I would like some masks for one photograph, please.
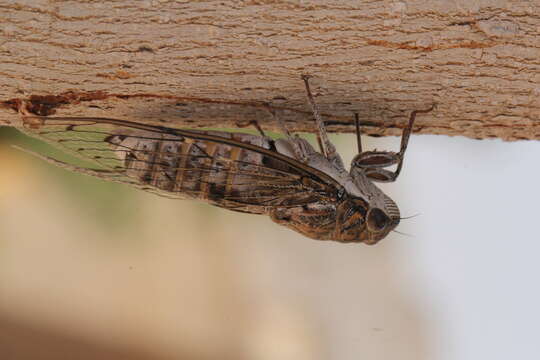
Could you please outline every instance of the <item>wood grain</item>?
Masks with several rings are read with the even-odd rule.
[[[17,117],[14,104],[32,97],[35,108],[60,116],[103,116],[189,127],[229,127],[256,118],[265,129],[277,129],[272,116],[261,104],[268,103],[296,130],[311,131],[315,129],[305,97],[301,74],[311,74],[316,98],[329,122],[331,131],[354,132],[353,112],[358,112],[364,125],[363,131],[373,135],[397,135],[406,122],[409,112],[436,104],[435,110],[418,118],[416,133],[459,135],[475,138],[540,139],[540,1],[465,0],[443,1],[414,0],[410,1],[219,1],[14,1],[0,0],[0,103],[0,119],[14,123]]]

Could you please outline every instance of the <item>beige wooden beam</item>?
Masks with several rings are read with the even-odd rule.
[[[377,135],[398,135],[410,111],[436,105],[436,110],[418,117],[416,132],[430,134],[460,135],[475,138],[540,139],[540,1],[463,0],[447,1],[185,1],[0,1],[0,120],[15,122],[17,101],[30,100],[36,113],[64,116],[91,116],[112,117],[184,127],[230,127],[256,118],[265,129],[277,129],[263,102],[278,109],[293,130],[314,131],[315,127],[306,100],[300,74],[311,74],[316,99],[329,122],[331,131],[354,132],[353,112],[358,112],[366,133]]]

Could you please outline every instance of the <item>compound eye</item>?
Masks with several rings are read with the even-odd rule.
[[[380,209],[374,208],[369,211],[367,220],[367,224],[370,230],[378,232],[383,230],[391,223],[391,219]]]

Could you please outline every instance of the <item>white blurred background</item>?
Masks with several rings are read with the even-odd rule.
[[[8,146],[13,143],[39,150],[36,144],[17,135],[15,130],[0,127],[0,347],[5,359],[120,358],[133,359],[340,359],[436,359],[539,359],[540,353],[538,330],[540,322],[539,258],[540,142],[513,142],[412,135],[403,172],[396,183],[383,186],[400,207],[403,216],[420,215],[403,221],[398,230],[410,235],[392,234],[375,247],[314,241],[272,223],[268,218],[234,213],[199,203],[169,200],[132,189],[63,171]],[[365,148],[398,150],[399,138],[365,138]],[[349,163],[356,148],[353,135],[332,136]]]

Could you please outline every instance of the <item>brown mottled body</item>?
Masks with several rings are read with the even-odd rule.
[[[174,198],[202,200],[226,209],[248,213],[269,215],[273,221],[313,239],[374,244],[382,239],[399,224],[400,216],[397,205],[373,183],[394,181],[402,170],[403,158],[417,111],[413,112],[404,131],[399,152],[363,151],[358,135],[358,154],[353,160],[350,171],[345,170],[341,158],[327,136],[324,124],[310,91],[307,77],[304,77],[309,100],[312,107],[318,130],[320,153],[305,140],[291,135],[281,121],[276,117],[286,138],[273,140],[265,136],[258,136],[241,133],[176,129],[108,118],[62,118],[22,116],[22,122],[16,126],[31,134],[58,145],[79,157],[93,161],[99,168],[79,167],[49,158],[47,160],[63,167],[104,179],[128,184],[147,191]],[[397,164],[394,172],[383,168]]]
[[[267,155],[243,148],[209,140],[200,140],[169,135],[161,139],[150,139],[148,135],[134,133],[128,137],[113,135],[108,139],[116,148],[116,154],[123,161],[127,176],[135,179],[142,184],[146,184],[169,193],[182,194],[187,198],[207,201],[215,205],[243,212],[262,214],[266,213],[269,206],[246,204],[234,200],[251,196],[260,198],[272,196],[274,204],[281,199],[275,195],[284,186],[291,188],[295,184],[281,184],[275,170],[288,171],[288,166],[282,166],[278,169],[280,164]],[[233,133],[221,131],[205,131],[189,130],[193,133],[231,140],[239,143],[248,144],[273,151],[273,141],[268,138],[242,133]],[[250,179],[255,175],[260,182],[267,181],[268,189],[264,194],[254,189]],[[271,171],[264,170],[271,167]]]

